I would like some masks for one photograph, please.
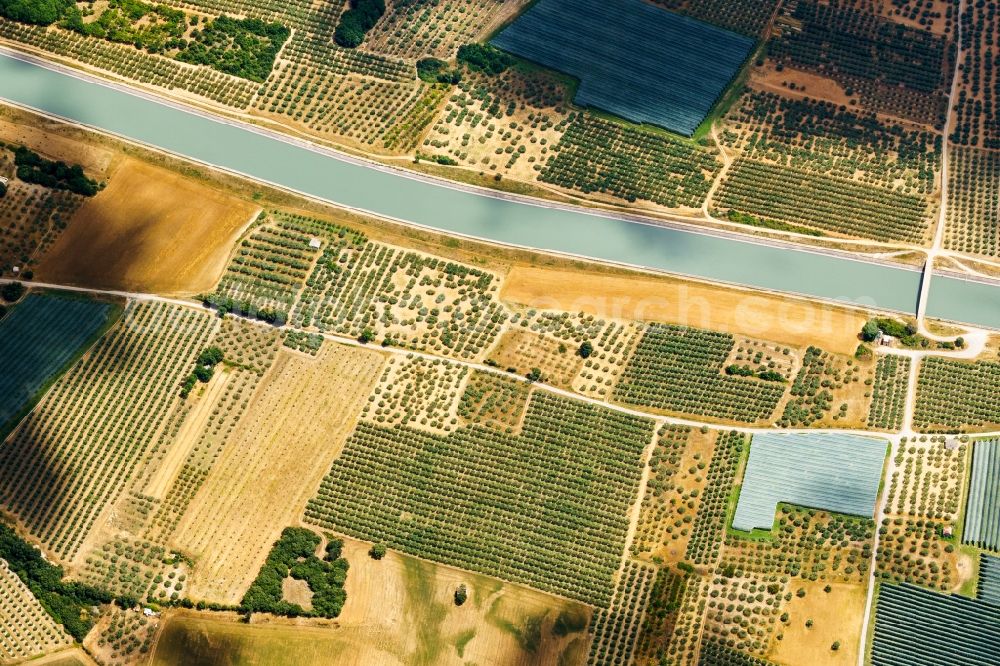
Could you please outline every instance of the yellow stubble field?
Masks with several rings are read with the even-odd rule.
[[[674,278],[633,275],[605,275],[595,272],[515,266],[505,279],[501,294],[503,300],[537,309],[552,309],[586,313],[605,318],[662,322],[721,331],[802,348],[821,340],[823,349],[843,354],[853,354],[858,344],[858,334],[867,317],[863,311],[802,299]]]
[[[170,545],[195,560],[189,590],[193,598],[236,604],[261,567],[271,546],[285,527],[298,523],[307,502],[341,450],[379,376],[385,358],[378,352],[327,343],[316,358],[283,348],[252,398],[246,416],[235,430],[180,523]]]

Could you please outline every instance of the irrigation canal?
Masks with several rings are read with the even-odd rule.
[[[0,49],[0,98],[172,153],[357,210],[416,225],[510,245],[569,254],[711,280],[911,313],[916,309],[921,274],[918,270],[853,259],[846,255],[810,251],[790,244],[757,242],[735,235],[641,223],[641,218],[548,203],[537,200],[460,187],[352,157],[247,124],[218,118],[59,67],[47,66]],[[1000,329],[1000,286],[938,275],[933,278],[928,305],[928,315]]]

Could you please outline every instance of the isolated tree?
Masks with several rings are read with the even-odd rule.
[[[590,357],[593,352],[593,344],[589,341],[584,341],[581,345],[578,351],[579,356],[585,359]]]
[[[869,320],[864,325],[861,334],[863,340],[870,342],[874,340],[878,335],[880,328],[875,320]]]
[[[203,350],[199,356],[197,361],[198,365],[213,366],[224,360],[224,354],[221,349],[215,346],[211,346]]]
[[[369,555],[372,559],[377,560],[381,560],[385,555],[387,551],[386,546],[382,544],[374,544],[369,551]]]
[[[466,602],[468,595],[467,588],[464,583],[459,585],[454,594],[454,601],[457,606],[461,606]]]

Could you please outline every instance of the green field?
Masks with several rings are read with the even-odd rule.
[[[516,436],[480,426],[466,427],[444,436],[407,426],[383,427],[361,422],[306,511],[307,521],[363,540],[376,541],[411,554],[520,583],[597,605],[610,602],[612,577],[624,552],[628,507],[638,493],[641,454],[652,438],[653,422],[536,391],[527,410],[521,434]]]
[[[616,400],[629,404],[661,410],[746,422],[754,422],[771,417],[785,390],[784,383],[723,374],[723,366],[735,343],[733,336],[724,333],[664,324],[653,324],[648,327],[613,394]]]

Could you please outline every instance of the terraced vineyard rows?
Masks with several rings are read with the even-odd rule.
[[[769,418],[774,412],[785,390],[785,384],[723,374],[723,366],[735,342],[729,334],[663,324],[652,324],[646,330],[614,391],[614,399],[624,403],[661,410],[753,423]]]
[[[878,358],[874,382],[871,389],[872,397],[868,418],[868,427],[897,431],[902,427],[909,373],[912,371],[910,358],[891,355],[883,355]]]
[[[73,640],[52,619],[29,589],[9,567],[7,562],[0,558],[0,658],[7,663],[11,663],[70,646]]]
[[[964,543],[969,543],[1000,552],[1000,440],[976,441],[973,447],[973,460],[964,531],[962,538]]]
[[[536,391],[532,396],[520,435],[515,437],[481,427],[463,427],[443,437],[403,426],[384,428],[361,422],[306,511],[306,519],[327,529],[386,545],[417,556],[523,583],[605,607],[612,599],[612,578],[619,565],[627,529],[626,511],[638,491],[641,454],[652,438],[652,422]]]
[[[921,365],[914,418],[914,426],[926,432],[956,432],[968,428],[977,428],[1000,425],[1000,413],[997,409],[996,396],[1000,394],[1000,363],[987,361],[965,362],[929,356]]]
[[[712,179],[721,166],[712,152],[693,143],[674,139],[666,135],[599,118],[583,112],[570,113],[568,127],[539,173],[539,180],[587,194],[597,193],[629,201],[644,200],[672,208],[682,207],[697,208],[710,188]]]
[[[198,352],[214,333],[215,321],[207,314],[161,303],[130,305],[120,323],[96,345],[93,351],[57,382],[47,396],[20,425],[0,451],[0,500],[55,556],[68,561],[75,556],[99,514],[123,492],[141,460],[155,440],[176,397],[181,378],[190,371]]]
[[[0,437],[5,431],[10,421],[28,404],[51,377],[66,366],[85,343],[106,324],[114,309],[110,303],[74,298],[65,298],[36,294],[30,294],[0,321],[0,364],[3,368],[0,380]]]

